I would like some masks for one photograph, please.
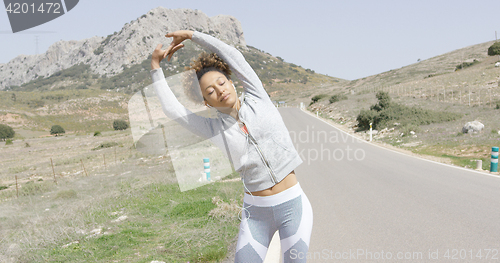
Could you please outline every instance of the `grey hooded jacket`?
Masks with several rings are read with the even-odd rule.
[[[217,118],[206,118],[192,113],[179,102],[168,86],[161,68],[150,71],[154,88],[162,106],[164,113],[171,119],[175,120],[196,135],[212,140],[224,153],[229,159],[233,165],[235,170],[239,172],[246,190],[250,192],[258,191],[270,188],[282,180],[293,170],[303,162],[293,144],[288,131],[281,116],[269,97],[257,75],[238,50],[211,36],[198,32],[193,32],[192,41],[215,53],[229,65],[232,71],[243,84],[244,92],[241,97],[241,106],[238,112],[239,118],[246,126],[249,134],[244,133],[235,118],[227,114],[217,111]]]

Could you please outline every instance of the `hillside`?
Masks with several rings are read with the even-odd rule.
[[[0,88],[6,88],[0,94],[0,120],[15,128],[42,130],[47,131],[54,124],[60,124],[69,132],[92,132],[96,130],[110,130],[112,119],[127,119],[127,103],[132,94],[151,84],[150,71],[150,53],[157,43],[168,42],[163,33],[175,29],[187,28],[207,33],[219,38],[239,49],[260,77],[266,89],[273,100],[288,100],[298,92],[312,90],[321,85],[325,86],[340,85],[347,81],[318,74],[310,69],[306,69],[251,46],[247,46],[239,21],[230,16],[217,16],[209,18],[201,12],[185,9],[168,10],[159,6],[137,19],[125,24],[121,30],[102,38],[96,37],[90,39],[55,43],[45,54],[33,56],[19,56],[8,63],[0,66]],[[191,41],[186,41],[183,49],[179,50],[170,62],[164,60],[161,65],[167,77],[183,71],[202,49]],[[235,78],[236,87],[241,90],[239,83]],[[308,101],[309,97],[305,96],[303,100]],[[113,52],[119,49],[123,52]]]
[[[369,137],[365,131],[358,131],[357,115],[364,110],[369,110],[377,101],[375,94],[380,91],[387,92],[394,103],[410,108],[416,108],[432,111],[434,115],[458,114],[458,118],[448,122],[421,124],[401,125],[402,121],[394,120],[387,127],[382,127],[374,137],[377,142],[427,156],[434,156],[437,160],[468,167],[475,167],[475,160],[483,160],[483,169],[489,169],[489,154],[491,147],[500,145],[500,67],[495,67],[498,57],[489,57],[486,50],[495,42],[491,41],[457,50],[397,69],[360,79],[351,81],[340,89],[318,91],[313,94],[322,98],[307,108],[348,132],[365,139]],[[485,125],[483,132],[463,135],[462,128],[465,124],[475,120],[479,121]],[[330,104],[329,98],[334,95],[343,95],[345,99]],[[403,116],[407,122],[411,116]],[[408,110],[408,115],[413,114]]]

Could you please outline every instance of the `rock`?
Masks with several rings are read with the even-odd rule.
[[[495,67],[500,67],[500,62],[496,62],[495,65]]]
[[[479,132],[483,130],[485,125],[478,121],[473,121],[471,122],[467,122],[462,129],[462,133],[468,133]]]
[[[372,130],[372,135],[378,134],[378,130]],[[370,134],[370,130],[367,130],[366,133],[369,134]]]
[[[415,132],[414,131],[410,131],[411,136],[412,135],[415,135]]]
[[[125,215],[122,216],[120,216],[120,217],[116,219],[111,221],[112,222],[117,223],[115,222],[120,222],[125,220],[129,217]]]
[[[500,129],[498,132],[499,136],[500,134]]]
[[[66,248],[70,246],[71,245],[75,244],[79,244],[79,241],[74,241],[72,242],[71,242],[67,244],[62,246],[61,248]]]

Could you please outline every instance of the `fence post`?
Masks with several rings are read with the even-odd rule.
[[[492,147],[491,159],[490,172],[498,172],[498,163],[499,151],[499,147]]]
[[[54,180],[57,185],[57,182],[55,172],[52,158],[50,158],[51,162],[51,164],[53,172]]]
[[[88,175],[83,163],[83,162],[82,158],[81,161],[82,167],[86,175],[87,177]]]
[[[17,199],[19,197],[18,188],[18,179],[17,175],[15,175],[16,183],[16,189]]]

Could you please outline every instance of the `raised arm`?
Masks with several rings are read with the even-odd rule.
[[[245,59],[241,52],[235,48],[225,43],[218,39],[204,33],[184,30],[168,33],[165,37],[172,37],[173,41],[167,50],[167,54],[165,56],[169,55],[169,59],[174,52],[183,47],[184,46],[180,43],[186,39],[189,39],[212,52],[216,53],[223,61],[227,63],[235,74],[237,78],[241,80],[244,88],[247,93],[259,98],[269,98],[258,76]]]
[[[169,49],[165,50],[161,50],[161,44],[159,44],[153,52],[151,64],[151,75],[153,83],[153,86],[162,106],[163,111],[167,117],[176,121],[184,127],[199,136],[208,139],[214,137],[219,131],[215,127],[215,126],[219,127],[221,125],[216,123],[217,119],[206,118],[195,114],[181,104],[177,99],[169,87],[162,70],[159,65],[162,59],[168,56]]]

